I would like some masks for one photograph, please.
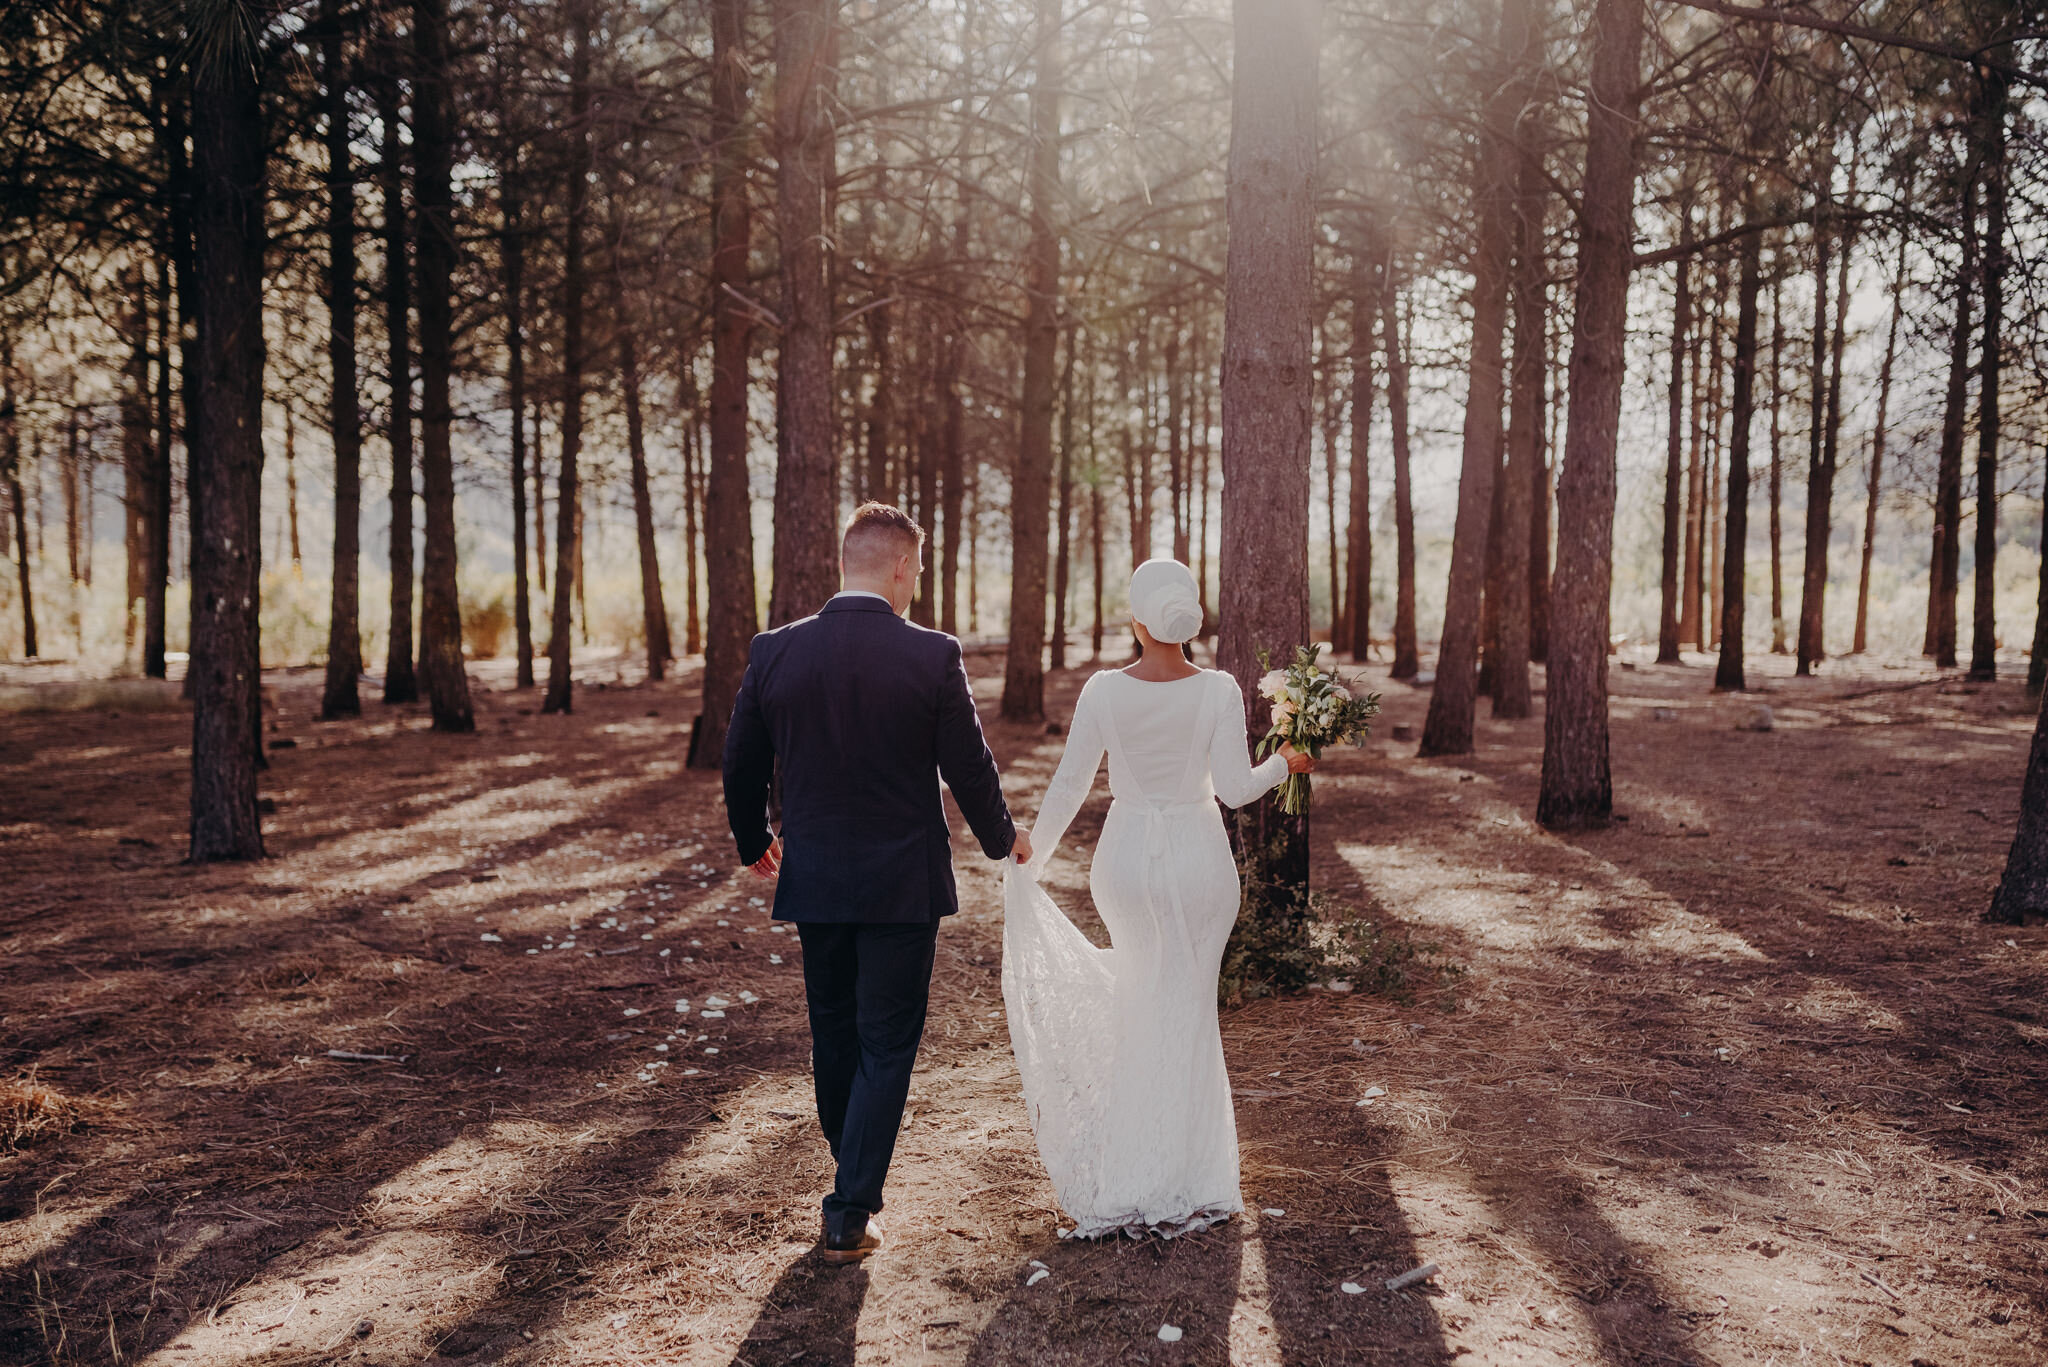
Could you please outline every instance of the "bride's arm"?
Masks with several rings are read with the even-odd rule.
[[[1212,782],[1220,799],[1229,807],[1240,808],[1258,799],[1288,775],[1287,758],[1277,752],[1254,767],[1250,762],[1244,702],[1241,689],[1234,678],[1228,675],[1219,675],[1225,695],[1217,700],[1220,715],[1212,734],[1211,767]]]
[[[1064,833],[1089,794],[1107,747],[1099,714],[1100,701],[1093,678],[1081,691],[1070,726],[1066,746],[1059,764],[1048,785],[1031,830],[1033,853],[1026,871],[1034,878],[1041,875]]]

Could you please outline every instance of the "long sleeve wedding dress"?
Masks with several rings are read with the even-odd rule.
[[[1032,862],[1006,869],[1003,991],[1024,1095],[1043,1161],[1077,1237],[1149,1232],[1170,1235],[1214,1223],[1242,1210],[1236,1130],[1216,1011],[1217,971],[1240,904],[1240,881],[1216,799],[1240,808],[1275,786],[1287,773],[1284,757],[1249,763],[1242,691],[1230,675],[1211,670],[1170,682],[1145,682],[1119,670],[1094,675],[1080,694],[1066,748],[1037,815]],[[1088,792],[1106,752],[1113,799],[1090,870],[1090,891],[1113,946],[1098,949],[1073,925],[1037,882]]]

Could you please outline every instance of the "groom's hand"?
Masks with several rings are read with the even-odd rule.
[[[1033,852],[1029,828],[1020,826],[1015,828],[1012,856],[1018,864],[1027,864],[1031,858]]]
[[[766,854],[759,860],[749,866],[753,872],[764,878],[774,878],[778,874],[783,852],[783,840],[778,836],[773,841]]]

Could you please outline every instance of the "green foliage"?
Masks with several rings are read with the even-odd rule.
[[[1259,883],[1249,862],[1239,862],[1244,898],[1223,958],[1218,987],[1219,1005],[1232,1006],[1263,997],[1299,992],[1321,983],[1348,982],[1353,991],[1388,997],[1405,1005],[1422,992],[1452,987],[1465,970],[1443,958],[1439,944],[1414,941],[1402,927],[1391,927],[1373,915],[1373,909],[1354,906],[1319,892],[1308,892],[1305,902],[1282,886]]]

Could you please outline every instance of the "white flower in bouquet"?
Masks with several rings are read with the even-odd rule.
[[[1272,753],[1285,743],[1315,758],[1328,746],[1340,743],[1362,744],[1379,709],[1379,695],[1354,692],[1336,672],[1319,667],[1320,646],[1298,649],[1293,663],[1283,670],[1269,670],[1259,681],[1259,692],[1272,702],[1270,728],[1259,744],[1262,755]],[[1282,811],[1294,816],[1307,812],[1310,800],[1310,783],[1308,774],[1290,774],[1281,784],[1278,801]]]

